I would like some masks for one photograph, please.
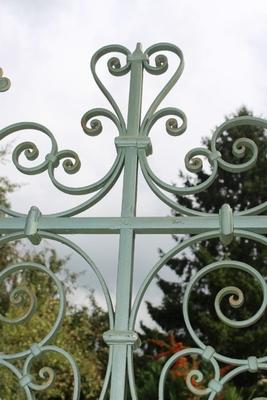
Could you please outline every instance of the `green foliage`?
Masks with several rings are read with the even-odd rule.
[[[234,386],[230,385],[226,385],[226,386],[223,392],[223,399],[226,400],[243,400],[243,398],[240,394],[239,392]]]
[[[11,275],[0,284],[0,313],[5,317],[11,319],[22,316],[29,306],[29,298],[25,295],[19,304],[12,304],[10,296],[16,287],[27,287],[35,296],[37,300],[37,307],[33,316],[29,321],[15,325],[0,322],[1,351],[10,354],[28,349],[33,343],[37,343],[48,334],[55,321],[59,307],[59,301],[57,289],[51,278],[47,274],[37,271],[33,271],[28,269]],[[102,333],[109,328],[107,314],[97,305],[92,292],[90,299],[90,305],[79,309],[74,307],[67,301],[67,312],[61,328],[57,335],[53,340],[54,344],[70,353],[78,364],[81,374],[81,383],[82,389],[81,400],[94,400],[98,398],[101,389],[107,363],[108,351],[102,340]],[[69,272],[66,263],[68,258],[60,258],[54,249],[45,249],[39,253],[30,252],[18,242],[13,242],[2,247],[0,254],[0,270],[15,263],[24,261],[39,263],[55,273],[63,283],[67,295],[71,292],[78,277],[77,275]],[[36,358],[31,371],[35,383],[43,384],[47,380],[39,378],[39,370],[44,367],[50,367],[54,369],[56,377],[54,385],[47,390],[36,394],[36,399],[45,400],[72,400],[73,376],[70,366],[63,356],[48,352]],[[18,380],[11,372],[4,367],[0,367],[1,378],[0,383],[0,398],[7,400],[25,400],[24,391],[20,388]],[[0,178],[0,206],[9,207],[7,195],[15,189],[16,185],[11,184],[7,178]],[[19,368],[23,367],[23,360],[12,361]],[[0,158],[5,154],[0,152]]]
[[[136,359],[136,363],[137,365],[136,369],[137,379],[138,385],[137,383],[138,398],[147,400],[152,399],[158,399],[158,386],[155,382],[159,382],[160,373],[164,365],[164,360],[159,360],[155,361],[151,359],[142,360],[142,365],[138,366],[138,362],[141,360]],[[165,387],[166,387],[165,394],[165,400],[170,400],[183,399],[192,400],[193,397],[188,396],[188,392],[183,384],[181,380],[170,374],[167,379]]]
[[[107,361],[107,350],[102,340],[102,332],[108,329],[107,315],[95,302],[93,295],[91,295],[91,306],[78,309],[69,304],[63,324],[53,342],[57,346],[64,349],[72,355],[77,363],[81,374],[82,394],[81,399],[98,399]],[[54,286],[45,274],[35,273],[30,273],[28,278],[38,300],[38,306],[34,315],[29,322],[13,326],[6,324],[1,324],[1,343],[5,352],[11,353],[29,348],[34,343],[38,343],[50,330],[55,320],[57,314],[59,303],[56,291]],[[51,389],[41,392],[37,398],[42,400],[55,399],[72,399],[73,378],[71,369],[64,357],[51,353],[47,353],[36,358],[32,372],[36,382],[43,383],[37,375],[42,367],[50,367],[56,372],[56,380]],[[0,384],[0,393],[7,399],[25,399],[25,394],[18,395],[18,386],[8,372],[3,371],[4,378]],[[46,250],[46,258],[49,251],[48,263],[52,257],[52,269],[59,271],[65,264],[63,260],[56,258],[54,250]],[[10,307],[5,315],[10,318],[15,317],[18,311]],[[43,253],[36,255],[38,262],[42,261]],[[21,366],[21,362],[17,362],[16,366]]]
[[[228,269],[221,269],[200,280],[195,286],[190,299],[190,316],[193,327],[203,341],[215,348],[217,352],[231,357],[242,358],[250,356],[262,356],[266,354],[267,348],[267,313],[256,324],[248,328],[236,329],[227,326],[220,321],[215,313],[214,302],[217,293],[226,286],[238,286],[245,295],[245,302],[242,307],[235,309],[229,306],[228,299],[224,299],[222,303],[222,310],[228,318],[242,320],[254,315],[262,302],[262,293],[257,283],[244,272]],[[159,307],[147,302],[148,310],[151,316],[165,333],[173,331],[178,339],[188,346],[195,346],[185,329],[182,312],[183,296],[188,282],[195,273],[205,266],[215,261],[230,259],[244,262],[256,268],[267,279],[267,249],[256,242],[244,239],[236,239],[228,246],[222,245],[218,239],[204,241],[192,247],[168,262],[168,266],[177,274],[177,281],[168,281],[162,278],[157,277],[157,283],[163,293],[163,298]],[[263,129],[250,126],[243,126],[229,129],[218,141],[218,150],[222,152],[224,160],[236,163],[241,162],[232,156],[232,145],[235,140],[242,137],[250,138],[258,145],[259,153],[257,165],[247,172],[232,174],[220,169],[217,179],[210,188],[187,198],[176,198],[179,203],[203,212],[218,212],[223,203],[228,203],[235,211],[252,207],[266,201],[267,187],[266,162],[267,146],[267,137]],[[240,399],[239,394],[242,387],[242,397],[249,398],[250,391],[255,390],[255,395],[267,395],[267,386],[262,383],[262,374],[242,374],[234,379],[234,384],[237,389],[232,388],[223,398]],[[186,186],[195,185],[207,179],[210,174],[206,171],[200,171],[195,178],[179,174]],[[235,116],[252,115],[247,109],[243,108]],[[209,138],[203,138],[203,144],[209,146]],[[251,156],[248,151],[242,161],[243,162]],[[178,242],[185,239],[177,236],[173,238]]]

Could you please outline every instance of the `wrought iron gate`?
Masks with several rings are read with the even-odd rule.
[[[188,152],[185,157],[186,168],[193,173],[202,170],[201,156],[207,157],[211,170],[208,180],[193,187],[175,187],[164,182],[153,172],[148,162],[148,157],[152,151],[152,144],[149,135],[151,128],[161,118],[171,116],[166,122],[166,129],[169,134],[175,136],[181,135],[186,129],[187,123],[185,114],[178,108],[158,108],[165,97],[180,77],[184,67],[183,54],[179,48],[170,43],[160,43],[149,47],[144,53],[139,43],[133,53],[121,45],[112,45],[101,48],[92,57],[91,68],[94,79],[113,109],[95,108],[85,113],[81,121],[84,132],[92,137],[101,133],[102,125],[98,117],[105,117],[114,123],[118,131],[115,141],[117,156],[110,170],[102,179],[88,186],[72,188],[61,184],[56,178],[54,172],[61,162],[66,173],[73,174],[80,170],[79,156],[72,150],[59,151],[55,138],[45,126],[32,122],[16,123],[0,130],[0,139],[18,131],[30,129],[44,133],[51,140],[51,150],[39,165],[31,168],[21,165],[19,158],[22,153],[31,161],[38,158],[38,147],[32,142],[23,142],[16,147],[13,153],[13,161],[17,169],[25,174],[38,174],[46,170],[53,184],[64,193],[77,195],[93,193],[92,197],[78,206],[52,215],[42,215],[39,209],[33,205],[27,215],[5,208],[1,210],[6,216],[0,220],[1,245],[26,237],[34,244],[39,244],[42,239],[47,238],[62,243],[81,255],[94,271],[103,290],[109,315],[110,330],[104,333],[104,339],[110,348],[109,361],[100,399],[105,399],[109,387],[111,400],[121,400],[125,398],[125,384],[128,379],[132,398],[137,399],[134,378],[133,351],[140,343],[135,327],[136,316],[143,297],[150,283],[166,262],[183,250],[204,240],[219,238],[223,244],[229,244],[234,237],[246,238],[267,245],[267,217],[261,215],[267,208],[267,202],[252,208],[235,212],[225,203],[218,214],[203,213],[186,207],[175,201],[168,195],[184,196],[207,190],[216,179],[218,168],[234,173],[246,171],[256,163],[258,151],[256,144],[248,138],[238,139],[233,146],[233,155],[240,159],[240,164],[230,164],[216,148],[217,139],[229,128],[241,125],[252,125],[267,129],[267,120],[248,116],[233,118],[217,128],[211,140],[211,148],[196,148]],[[267,369],[267,357],[256,358],[253,354],[246,359],[235,359],[220,354],[212,347],[203,343],[191,325],[188,305],[192,289],[199,279],[212,271],[225,267],[245,271],[257,280],[262,290],[262,304],[254,316],[244,321],[230,320],[221,310],[221,300],[229,295],[230,306],[242,306],[243,294],[239,288],[231,286],[224,288],[217,294],[214,305],[218,318],[226,324],[235,328],[247,327],[257,322],[264,312],[267,304],[267,288],[263,276],[252,266],[233,260],[212,263],[200,270],[188,284],[183,301],[183,315],[187,329],[195,343],[195,347],[182,350],[171,357],[166,363],[162,371],[159,384],[159,399],[163,399],[166,376],[173,363],[181,356],[197,354],[212,365],[214,374],[206,389],[198,389],[193,383],[193,378],[200,382],[204,378],[200,370],[193,370],[187,375],[186,383],[190,391],[199,396],[206,395],[212,400],[233,377],[246,371],[253,372]],[[6,267],[0,274],[0,280],[17,271],[27,269],[42,271],[53,279],[58,289],[60,300],[60,309],[54,325],[49,334],[38,343],[33,343],[28,350],[14,354],[0,353],[0,364],[15,374],[24,390],[27,399],[34,399],[36,392],[46,390],[53,380],[53,371],[47,367],[44,371],[49,375],[49,381],[41,386],[33,381],[30,372],[34,358],[45,352],[57,352],[67,358],[73,370],[74,384],[73,399],[79,399],[80,385],[78,367],[70,354],[52,344],[64,317],[65,305],[64,291],[59,280],[51,271],[39,264],[25,263]],[[97,232],[120,235],[117,276],[116,306],[114,311],[107,285],[96,265],[82,249],[61,234],[88,234]],[[154,233],[167,234],[192,234],[189,238],[169,250],[153,267],[142,284],[132,304],[132,282],[135,234],[148,234]],[[100,80],[96,71],[96,64],[101,57],[112,52],[120,53],[127,59],[122,66],[118,57],[109,58],[108,71],[115,76],[130,74],[130,88],[127,123],[112,96]],[[154,65],[150,60],[153,54],[163,51],[172,52],[178,59],[178,66],[174,74],[153,102],[141,121],[141,113],[143,72],[158,75],[169,69],[167,55],[157,54]],[[152,191],[160,200],[179,213],[179,217],[136,217],[137,175],[139,165],[146,181]],[[76,217],[79,213],[90,208],[104,197],[116,183],[123,172],[123,187],[121,217],[94,218]],[[31,307],[20,320],[8,321],[3,315],[0,319],[4,323],[22,323],[32,317],[35,307],[36,299],[31,295]],[[224,376],[220,376],[219,362],[232,364],[234,368]],[[0,92],[9,89],[9,81],[0,71]],[[11,362],[18,359],[24,359],[24,366],[21,371]],[[241,161],[249,149],[251,156],[248,161]],[[17,291],[26,291],[25,287]]]

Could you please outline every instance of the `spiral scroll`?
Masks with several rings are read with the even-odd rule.
[[[143,119],[141,126],[141,132],[146,130],[147,125],[149,125],[154,114],[160,104],[178,80],[183,72],[184,64],[184,60],[182,51],[176,46],[172,44],[168,43],[158,43],[148,48],[144,53],[148,56],[147,61],[144,61],[144,67],[146,71],[152,74],[158,75],[163,73],[167,71],[168,65],[168,60],[165,55],[161,55],[156,56],[155,61],[156,66],[152,66],[149,60],[151,56],[157,52],[166,51],[170,52],[174,54],[178,57],[179,61],[178,67],[173,75],[152,103]],[[174,121],[172,121],[173,126]]]
[[[63,150],[59,151],[56,141],[52,133],[44,126],[40,124],[32,122],[23,122],[14,124],[0,130],[0,140],[4,138],[12,133],[28,129],[43,133],[48,136],[51,142],[51,150],[37,166],[30,167],[22,165],[20,160],[22,153],[28,161],[36,161],[39,157],[39,150],[37,145],[31,141],[26,141],[17,145],[13,152],[12,159],[17,169],[24,174],[33,175],[39,174],[47,170],[52,183],[60,190],[65,193],[73,195],[86,195],[94,192],[92,197],[74,208],[50,215],[57,216],[72,216],[82,212],[91,207],[105,196],[116,182],[122,169],[124,161],[123,151],[118,148],[117,155],[112,166],[104,177],[93,183],[86,186],[78,187],[70,187],[62,184],[55,176],[55,172],[61,163],[64,170],[67,174],[74,174],[79,171],[81,164],[78,154],[71,150]],[[119,135],[125,135],[127,130],[125,121],[117,104],[109,92],[101,81],[96,71],[96,66],[100,58],[110,53],[119,53],[127,58],[124,66],[118,57],[112,57],[108,60],[107,67],[109,72],[115,76],[119,76],[127,74],[131,68],[131,64],[128,58],[130,51],[124,47],[119,45],[111,45],[101,49],[94,54],[91,61],[91,68],[93,76],[98,86],[113,108],[114,112],[103,108],[98,108],[87,111],[83,116],[81,122],[82,128],[85,133],[90,136],[95,136],[100,134],[103,129],[102,123],[99,118],[106,118],[113,122]],[[2,77],[2,72],[1,70],[0,81],[0,89],[7,90],[8,79]],[[9,215],[18,216],[25,215],[12,210],[1,208],[2,211]]]
[[[221,301],[226,297],[229,302],[229,307],[234,308],[239,308],[243,306],[246,299],[246,293],[243,293],[237,286],[229,286],[222,289],[218,292],[214,300],[214,306],[217,316],[221,321],[234,329],[241,329],[256,324],[266,311],[267,303],[267,286],[264,278],[256,269],[249,265],[242,262],[230,260],[215,262],[203,268],[196,273],[187,285],[183,301],[183,316],[187,330],[197,347],[189,348],[184,349],[176,353],[167,361],[162,370],[159,385],[159,399],[163,400],[165,383],[168,372],[175,361],[184,356],[190,357],[196,355],[212,365],[214,372],[213,378],[204,381],[208,384],[204,387],[195,386],[194,382],[204,384],[202,371],[196,370],[192,370],[188,373],[185,382],[190,392],[200,397],[208,395],[208,400],[213,400],[223,389],[225,385],[238,375],[247,372],[267,371],[267,356],[257,358],[252,355],[247,358],[242,358],[236,359],[219,353],[210,345],[206,345],[199,337],[197,332],[192,325],[190,321],[189,303],[192,291],[199,280],[206,277],[211,273],[222,268],[232,269],[238,271],[242,271],[247,274],[253,279],[254,283],[258,284],[262,293],[262,298],[261,303],[253,316],[244,320],[237,320],[228,318],[221,309]],[[130,319],[129,328],[134,330],[137,314],[142,300],[149,286],[153,279],[160,271],[163,266],[171,259],[184,250],[203,241],[209,240],[220,237],[220,231],[211,231],[193,236],[179,243],[167,252],[155,265],[151,270],[143,282],[136,296],[132,310]],[[261,235],[246,231],[236,230],[234,236],[255,241],[267,247],[267,238]],[[128,356],[128,360],[129,380],[132,398],[136,400],[137,396],[134,383],[134,368],[132,360],[132,355],[129,349]],[[218,368],[219,363],[233,366],[231,370],[223,376]]]
[[[0,353],[0,364],[7,368],[17,376],[29,399],[34,399],[33,392],[46,390],[52,385],[56,376],[53,370],[48,366],[41,369],[39,375],[45,382],[41,384],[36,384],[31,376],[31,367],[37,357],[41,357],[42,354],[56,353],[62,356],[68,361],[73,372],[74,380],[74,385],[73,400],[79,400],[80,384],[80,380],[79,371],[75,362],[71,355],[64,350],[50,344],[58,332],[64,319],[66,302],[63,286],[55,274],[48,268],[40,264],[32,262],[23,262],[7,267],[0,272],[0,283],[4,281],[14,274],[18,274],[25,278],[25,273],[28,271],[38,272],[49,276],[55,286],[58,303],[57,315],[48,332],[44,332],[44,337],[39,339],[38,343],[31,344],[30,348],[14,353]],[[0,323],[6,323],[16,325],[24,323],[33,317],[38,305],[38,296],[33,292],[33,288],[27,285],[26,279],[17,279],[18,286],[9,292],[10,304],[18,309],[19,315],[12,313],[11,316],[0,315]],[[97,278],[102,289],[108,312],[110,329],[114,328],[114,312],[112,303],[107,285],[101,273],[95,264],[86,253],[78,246],[67,238],[47,232],[38,231],[40,237],[44,239],[48,239],[62,244],[71,249],[81,257],[93,271]],[[0,244],[1,246],[10,242],[19,240],[25,237],[24,232],[0,237]],[[111,364],[112,350],[111,352],[105,378],[105,382],[102,393],[101,400],[105,397],[111,372]],[[13,369],[13,364],[8,363],[19,359],[25,361],[22,371]]]
[[[234,173],[244,172],[250,169],[256,164],[258,155],[258,148],[255,142],[248,138],[239,138],[233,144],[232,149],[233,155],[236,159],[241,160],[238,164],[231,163],[224,160],[223,156],[216,146],[217,141],[224,131],[238,126],[249,125],[265,129],[267,129],[267,121],[263,119],[249,116],[237,117],[227,121],[218,127],[214,133],[211,140],[211,149],[203,148],[196,148],[189,151],[185,157],[185,165],[188,171],[194,173],[198,173],[203,170],[203,163],[200,156],[204,156],[207,160],[211,168],[211,172],[206,180],[193,186],[183,187],[179,187],[168,184],[155,175],[149,166],[145,152],[141,148],[139,151],[139,158],[143,174],[150,187],[159,198],[173,209],[182,214],[187,215],[205,215],[205,213],[189,209],[179,204],[179,198],[177,202],[172,201],[163,191],[168,192],[177,196],[183,196],[198,193],[209,188],[217,177],[218,168]],[[163,116],[170,114],[176,115],[182,119],[182,125],[178,126],[174,121],[171,125],[172,129],[179,134],[183,132],[186,128],[186,117],[180,110],[171,108],[166,108],[155,113],[146,127],[145,133],[148,134],[150,130],[156,121]],[[267,201],[260,205],[246,210],[237,211],[237,214],[243,215],[258,214],[264,212],[267,208]],[[249,160],[242,162],[242,158],[249,153]],[[167,120],[167,130],[170,129],[170,124]]]
[[[204,352],[197,348],[190,348],[178,352],[171,357],[165,365],[161,373],[159,385],[159,400],[164,400],[164,387],[168,371],[175,361],[181,357],[192,355],[198,355],[202,356],[205,360],[210,362],[213,368],[214,372],[214,377],[210,380],[207,388],[198,388],[192,383],[193,377],[196,383],[201,383],[204,378],[203,373],[199,370],[191,370],[188,374],[186,378],[186,384],[191,393],[201,397],[206,395],[212,393],[212,391],[219,392],[222,386],[219,381],[220,377],[220,370],[219,365],[215,359],[211,354],[213,353],[211,351],[208,358],[206,357]],[[210,351],[209,347],[207,351]]]
[[[160,189],[178,196],[188,195],[198,193],[209,188],[217,177],[218,168],[234,173],[244,172],[252,168],[256,163],[258,155],[258,148],[255,142],[248,138],[239,138],[233,144],[232,151],[235,158],[241,160],[239,164],[230,163],[224,160],[221,152],[217,150],[216,143],[223,132],[237,126],[249,125],[265,129],[267,128],[267,121],[263,119],[248,116],[234,118],[225,122],[217,128],[212,137],[211,144],[211,149],[203,148],[196,148],[189,151],[185,157],[185,165],[187,170],[193,173],[197,173],[203,170],[203,164],[202,159],[198,156],[204,156],[207,160],[211,168],[211,172],[208,178],[204,181],[193,186],[185,187],[179,187],[168,184],[155,175],[149,166],[145,152],[141,148],[139,151],[139,158],[143,174],[150,187],[159,198],[173,209],[185,215],[206,215],[202,213],[183,207],[179,202],[174,202],[165,195]],[[167,132],[172,135],[178,135],[183,133],[186,129],[186,116],[181,110],[173,108],[165,108],[152,115],[144,128],[144,135],[147,135],[157,120],[167,115],[175,115],[183,121],[180,125],[174,118],[167,120],[166,125]],[[264,204],[237,213],[245,215],[260,213],[267,209],[267,202],[262,203]],[[246,162],[242,162],[242,158],[249,152],[250,157]]]
[[[222,154],[217,148],[217,142],[223,132],[234,127],[246,125],[267,129],[267,121],[263,119],[249,116],[243,116],[228,120],[217,128],[212,137],[210,149],[206,148],[195,148],[188,152],[185,157],[185,166],[188,171],[194,173],[198,173],[203,170],[203,163],[200,156],[205,157],[209,164],[211,172],[206,180],[191,186],[179,187],[168,184],[159,178],[152,170],[147,160],[147,156],[143,150],[139,149],[138,155],[143,175],[152,191],[165,203],[173,209],[184,215],[205,215],[205,213],[190,209],[179,204],[179,197],[198,193],[209,188],[217,178],[218,168],[234,173],[244,172],[250,169],[255,165],[258,155],[258,149],[256,144],[250,139],[245,137],[237,139],[233,145],[232,151],[234,158],[241,161],[239,163],[231,163],[224,160]],[[180,109],[170,107],[158,110],[157,109],[162,101],[180,77],[182,73],[184,65],[183,55],[180,49],[172,44],[164,43],[160,43],[150,47],[146,51],[147,59],[144,63],[144,69],[149,73],[156,75],[162,74],[167,71],[169,64],[166,54],[160,54],[155,57],[155,66],[150,63],[151,56],[160,51],[171,52],[177,56],[179,60],[178,66],[174,74],[152,103],[143,119],[140,130],[140,134],[146,136],[149,134],[155,123],[163,117],[171,116],[165,123],[167,133],[174,136],[178,136],[185,132],[187,125],[186,115]],[[262,205],[238,212],[245,215],[262,212],[267,209],[267,202],[264,202]],[[173,201],[167,196],[165,192],[171,193],[178,197],[178,201]],[[242,160],[248,154],[250,158],[243,163]]]
[[[179,108],[170,107],[159,109],[159,106],[181,76],[184,66],[184,59],[182,51],[175,45],[168,43],[158,43],[145,50],[141,61],[144,72],[154,75],[160,75],[165,73],[169,67],[168,53],[174,55],[177,59],[177,66],[175,71],[149,107],[141,122],[139,132],[134,133],[128,132],[125,120],[117,103],[98,75],[97,66],[100,60],[106,56],[110,56],[107,62],[107,69],[111,75],[118,77],[128,74],[131,70],[132,62],[131,53],[126,47],[119,45],[109,45],[98,50],[91,59],[91,71],[97,85],[110,104],[112,111],[104,108],[95,108],[88,111],[84,114],[81,120],[82,129],[89,136],[93,137],[101,134],[103,128],[102,119],[107,119],[113,123],[119,136],[136,135],[143,137],[149,135],[156,122],[163,118],[169,117],[165,122],[166,132],[173,136],[179,136],[187,130],[187,119],[185,113]],[[249,138],[237,138],[232,147],[232,152],[235,159],[239,163],[226,161],[217,147],[218,141],[224,132],[234,127],[247,125],[267,129],[267,121],[263,119],[249,116],[244,116],[228,120],[219,126],[212,136],[210,149],[197,147],[191,150],[185,155],[185,167],[189,172],[198,173],[203,170],[203,157],[207,160],[211,171],[205,181],[191,186],[178,187],[165,182],[153,172],[147,160],[148,155],[144,148],[138,148],[138,157],[144,177],[154,194],[174,210],[183,215],[207,215],[204,213],[184,206],[179,203],[179,197],[198,193],[209,188],[217,178],[219,168],[234,173],[238,173],[246,171],[255,165],[258,155],[257,145]],[[21,154],[25,156],[28,161],[36,161],[39,157],[39,149],[35,143],[27,141],[20,144],[15,148],[12,158],[17,169],[24,174],[34,175],[47,171],[54,186],[64,193],[74,195],[86,195],[94,193],[92,197],[74,208],[53,214],[51,216],[72,216],[82,212],[101,200],[111,189],[118,179],[124,164],[124,149],[117,146],[117,155],[111,167],[105,176],[92,184],[79,187],[73,187],[62,184],[54,174],[61,163],[66,174],[74,174],[79,171],[81,164],[78,154],[71,150],[58,150],[57,144],[51,132],[45,126],[32,122],[28,123],[23,122],[6,127],[0,131],[0,140],[12,133],[28,129],[41,132],[48,136],[51,142],[51,150],[37,166],[31,167],[25,166],[20,162]],[[261,205],[236,212],[241,215],[261,213],[267,209],[267,201]],[[8,82],[1,70],[0,79],[0,90],[7,90]],[[167,193],[177,196],[178,201],[173,201]],[[23,216],[17,212],[12,210],[12,215]],[[11,214],[8,210],[3,208],[2,211]]]
[[[41,272],[49,276],[55,285],[57,289],[59,301],[59,307],[57,317],[50,330],[39,342],[34,344],[27,350],[11,354],[2,352],[0,358],[0,364],[8,369],[18,377],[20,385],[23,388],[28,399],[34,399],[34,392],[48,389],[54,383],[55,375],[54,370],[48,367],[44,367],[40,370],[39,374],[42,379],[46,379],[45,383],[39,385],[32,382],[32,378],[30,372],[30,366],[35,359],[44,352],[51,351],[56,352],[64,356],[69,362],[72,368],[74,376],[74,385],[73,400],[78,400],[80,388],[79,379],[79,372],[76,364],[72,357],[65,351],[54,346],[48,345],[59,329],[63,320],[65,312],[65,295],[61,283],[53,272],[48,268],[33,262],[25,262],[10,266],[0,272],[0,281],[3,282],[13,274],[29,271]],[[26,304],[26,308],[20,316],[13,318],[0,315],[0,322],[16,325],[24,323],[32,318],[36,310],[38,300],[32,289],[23,283],[10,292],[10,303],[17,308]],[[16,360],[26,358],[22,372],[12,364],[8,360]]]
[[[74,379],[73,400],[78,400],[80,396],[80,376],[77,364],[71,355],[62,349],[52,345],[48,345],[40,347],[37,345],[34,346],[33,354],[29,355],[25,362],[23,369],[23,376],[31,376],[31,367],[33,362],[36,357],[44,353],[51,353],[51,352],[59,354],[65,358],[69,363],[71,367],[73,374]],[[35,383],[31,380],[27,385],[31,390],[36,391],[42,391],[46,390],[52,386],[56,378],[55,372],[52,368],[48,367],[43,367],[39,372],[39,376],[46,382],[42,384]]]
[[[223,323],[233,328],[243,328],[248,327],[256,323],[265,313],[267,305],[267,286],[264,278],[256,269],[245,263],[231,260],[227,260],[213,263],[201,269],[190,281],[186,289],[183,302],[183,311],[184,319],[188,332],[196,344],[205,352],[207,348],[198,336],[191,325],[188,308],[190,296],[193,288],[200,279],[208,274],[221,268],[234,269],[240,270],[249,274],[259,285],[262,292],[262,302],[255,314],[249,318],[244,320],[234,320],[227,317],[221,310],[221,302],[224,297],[228,297],[229,305],[233,308],[238,308],[243,306],[245,298],[244,293],[237,287],[233,286],[229,286],[222,289],[217,293],[214,304],[215,310],[218,317]],[[256,358],[255,356],[251,356],[246,359],[234,359],[220,354],[213,350],[213,355],[214,359],[222,362],[232,364],[234,368],[218,381],[217,390],[216,387],[211,392],[209,399],[213,399],[217,393],[221,391],[225,384],[235,376],[245,372],[254,372],[267,369],[267,357]],[[266,244],[266,238],[243,232],[240,236],[250,237]],[[237,232],[237,236],[241,233]]]
[[[119,45],[110,45],[102,48],[96,52],[93,56],[91,60],[91,70],[94,78],[98,86],[102,92],[109,102],[115,113],[115,115],[110,112],[111,111],[105,110],[105,112],[112,118],[117,118],[119,122],[120,132],[125,134],[126,130],[126,126],[125,121],[119,108],[116,102],[113,98],[110,93],[105,86],[101,81],[96,71],[96,66],[100,58],[109,53],[114,52],[122,54],[127,57],[125,65],[121,67],[121,63],[118,57],[113,57],[109,59],[107,64],[109,72],[113,75],[117,76],[121,76],[126,74],[130,71],[131,65],[128,59],[130,52],[128,49],[123,46]],[[100,121],[95,120],[95,124],[101,125]]]
[[[224,297],[230,295],[229,300],[230,306],[236,308],[241,307],[244,301],[244,295],[240,289],[232,286],[223,289],[217,294],[214,305],[217,315],[222,322],[233,328],[241,328],[250,326],[256,323],[262,316],[266,310],[267,302],[267,287],[264,279],[260,273],[257,270],[246,264],[238,261],[226,260],[228,261],[219,261],[202,268],[193,278],[189,283],[186,290],[183,303],[183,308],[185,323],[190,334],[196,343],[203,347],[204,345],[195,334],[189,319],[188,307],[190,294],[194,286],[201,278],[212,272],[222,268],[235,269],[244,271],[253,277],[259,284],[261,288],[263,296],[262,303],[259,309],[254,316],[246,320],[242,321],[231,320],[225,316],[221,310],[221,302]],[[236,299],[232,296],[237,296],[237,299]]]
[[[61,283],[53,272],[47,268],[39,264],[31,262],[25,262],[23,263],[19,263],[6,268],[0,272],[0,281],[2,282],[10,276],[15,273],[26,271],[34,271],[43,273],[49,276],[57,288],[59,299],[59,308],[57,317],[50,331],[40,342],[40,346],[47,344],[55,335],[62,323],[65,312],[65,295]],[[26,309],[20,317],[8,318],[0,314],[0,321],[4,323],[15,324],[13,325],[24,323],[32,318],[35,312],[38,301],[33,291],[23,283],[23,286],[17,286],[10,294],[10,302],[17,308],[25,303],[25,299],[28,299]],[[2,354],[2,357],[6,359],[15,359],[26,356],[31,350],[27,350],[19,353],[11,354]]]
[[[20,160],[22,153],[28,161],[34,161],[38,159],[39,155],[39,150],[36,144],[32,142],[26,141],[16,146],[12,155],[13,162],[18,170],[23,173],[29,175],[34,175],[39,174],[47,170],[53,184],[60,190],[68,194],[76,195],[87,194],[96,192],[95,196],[75,208],[54,214],[52,216],[70,216],[79,213],[93,205],[103,197],[111,188],[118,178],[122,168],[123,162],[123,156],[121,151],[118,151],[117,157],[108,173],[100,180],[90,185],[86,186],[73,188],[62,184],[55,178],[55,171],[62,161],[63,170],[68,174],[74,174],[79,171],[81,164],[78,154],[71,150],[66,150],[58,151],[58,147],[55,139],[52,133],[44,126],[40,124],[24,122],[11,125],[1,130],[0,131],[0,139],[3,139],[12,133],[29,129],[38,132],[44,133],[50,139],[51,145],[51,150],[39,164],[33,167],[24,166]],[[1,207],[1,210],[7,214],[15,216],[24,216],[26,215]],[[112,119],[118,127],[117,119]],[[103,113],[100,108],[100,114],[103,115]]]

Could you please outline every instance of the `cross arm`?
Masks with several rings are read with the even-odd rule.
[[[219,216],[207,216],[199,217],[195,216],[177,217],[86,217],[52,217],[40,216],[38,223],[38,230],[46,231],[58,234],[119,234],[121,229],[126,228],[134,229],[137,234],[195,234],[212,230],[216,230],[220,229],[220,217]],[[267,216],[241,216],[237,215],[233,217],[233,223],[234,229],[243,229],[260,234],[267,234]],[[27,217],[6,217],[0,219],[0,234],[8,234],[25,230]]]

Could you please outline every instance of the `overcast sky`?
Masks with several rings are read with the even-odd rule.
[[[108,106],[90,74],[89,66],[90,58],[97,49],[108,44],[119,43],[133,51],[137,42],[142,42],[144,49],[157,42],[172,42],[181,48],[185,57],[185,70],[180,80],[164,102],[164,106],[176,106],[184,111],[188,118],[188,130],[180,137],[173,138],[167,135],[161,124],[152,132],[153,154],[149,160],[156,173],[169,182],[178,182],[177,171],[183,168],[183,158],[188,150],[199,145],[202,137],[210,134],[211,130],[239,107],[245,105],[258,116],[267,117],[267,3],[263,0],[230,0],[218,1],[166,0],[114,1],[58,0],[0,0],[0,65],[12,82],[11,90],[1,95],[0,122],[1,128],[14,122],[25,121],[35,121],[47,126],[56,137],[60,150],[69,148],[78,152],[83,166],[77,175],[65,178],[63,174],[58,175],[66,183],[76,185],[86,185],[101,177],[109,168],[115,156],[114,138],[117,133],[108,126],[100,136],[93,138],[84,135],[80,125],[81,116],[90,108]],[[10,162],[2,167],[3,174],[24,185],[11,198],[13,208],[19,211],[27,212],[31,205],[38,205],[43,213],[60,211],[85,200],[64,195],[53,187],[46,174],[30,178],[17,172]],[[115,291],[115,274],[118,245],[117,237],[75,237],[75,241],[85,248],[96,262],[109,284],[113,295]],[[137,238],[135,290],[158,258],[158,248],[168,249],[174,244],[170,237]],[[151,194],[141,179],[138,202],[138,215],[169,215],[171,211]],[[124,113],[127,106],[128,77],[116,78],[107,75],[104,62],[100,67],[100,72]],[[120,215],[120,181],[115,189],[98,205],[91,209],[87,214],[93,216]],[[149,105],[167,77],[164,77],[145,78],[144,107]],[[38,135],[28,132],[15,134],[9,140],[13,146],[26,139],[34,139],[41,147],[40,159],[45,155],[49,144]],[[86,268],[79,258],[72,254],[72,268],[79,271]],[[82,280],[89,289],[97,284],[89,271]],[[81,287],[74,298],[77,303],[84,301],[87,291]],[[148,293],[152,301],[159,301],[159,292],[153,287]],[[96,286],[96,294],[100,304],[104,304],[100,291]],[[140,318],[146,318],[144,304],[141,309]],[[70,254],[70,250],[61,248],[64,254]]]

